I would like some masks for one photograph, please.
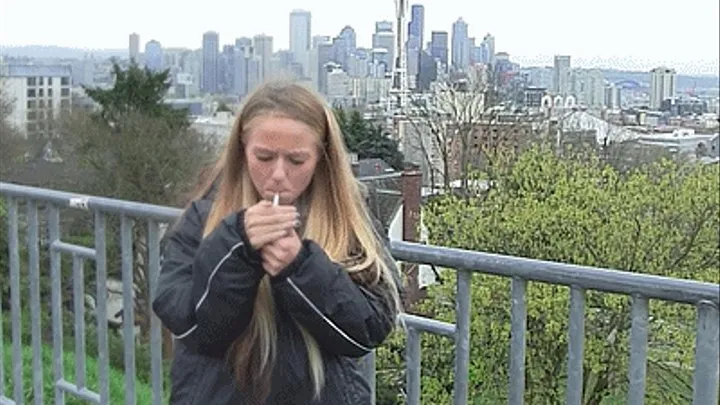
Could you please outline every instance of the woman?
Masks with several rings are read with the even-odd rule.
[[[371,404],[370,386],[362,374],[358,359],[380,345],[392,330],[400,308],[397,273],[368,214],[357,180],[353,176],[341,132],[332,112],[314,93],[299,85],[275,83],[259,88],[247,101],[236,120],[226,148],[202,192],[191,203],[168,238],[153,310],[175,337],[175,354],[172,372],[172,405],[211,404]]]

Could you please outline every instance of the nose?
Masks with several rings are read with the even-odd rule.
[[[284,181],[286,177],[286,174],[283,159],[276,159],[271,174],[271,179],[276,183],[280,183]]]

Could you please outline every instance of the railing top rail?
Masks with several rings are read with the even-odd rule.
[[[508,277],[519,277],[529,280],[569,286],[573,285],[588,289],[628,295],[637,294],[656,299],[693,304],[706,300],[720,306],[720,284],[716,284],[608,269],[539,260],[405,242],[392,241],[392,252],[396,259],[417,263],[432,264],[443,267],[468,270]],[[182,213],[181,209],[100,197],[89,196],[60,191],[0,182],[0,194],[18,198],[25,198],[47,202],[63,206],[97,210],[166,222],[172,222]]]
[[[163,222],[173,222],[182,213],[181,209],[164,206],[100,197],[91,196],[61,191],[8,183],[0,182],[0,194],[18,198],[24,198],[51,203],[61,206],[93,210],[156,220]]]
[[[692,280],[674,278],[602,268],[576,265],[451,248],[398,241],[392,241],[392,253],[396,259],[415,263],[430,264],[443,267],[469,270],[475,272],[511,277],[518,277],[528,280],[568,286],[576,286],[587,289],[629,295],[638,294],[651,298],[669,301],[693,304],[705,301],[720,305],[720,285]]]

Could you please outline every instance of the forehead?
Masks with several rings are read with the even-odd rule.
[[[287,150],[292,149],[302,149],[314,147],[318,144],[320,136],[313,128],[302,122],[290,118],[274,115],[267,115],[254,118],[248,123],[245,138],[246,144],[249,148],[256,147]]]

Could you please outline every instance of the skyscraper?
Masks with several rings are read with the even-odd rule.
[[[417,42],[419,43],[421,47],[424,42],[424,6],[419,4],[411,5],[411,20],[408,25],[408,38],[413,37],[417,38]]]
[[[447,69],[448,59],[448,33],[445,31],[432,31],[431,34],[430,49],[430,53],[433,58],[440,61],[442,64],[444,69]]]
[[[568,95],[570,91],[571,69],[571,57],[564,55],[556,55],[554,58],[554,72],[553,89],[556,94],[561,95]]]
[[[135,33],[129,34],[129,58],[139,63],[139,47],[140,39],[139,34]]]
[[[253,43],[255,54],[258,57],[260,66],[259,65],[260,75],[259,79],[261,84],[262,83],[272,78],[272,66],[271,62],[273,51],[273,37],[265,34],[260,34],[253,37]]]
[[[650,108],[654,110],[659,110],[663,101],[674,97],[676,92],[676,78],[677,74],[675,70],[665,67],[658,67],[650,71]]]
[[[163,60],[163,50],[161,44],[155,40],[151,40],[146,44],[145,49],[145,66],[150,70],[156,72],[163,70],[164,61]]]
[[[408,77],[412,77],[416,76],[420,73],[424,39],[424,6],[417,4],[411,6],[411,20],[408,24],[407,51],[407,71]]]
[[[293,10],[290,14],[289,40],[290,52],[292,53],[294,61],[302,66],[303,74],[308,76],[309,70],[309,51],[311,48],[311,12],[303,10]]]
[[[483,39],[480,46],[481,50],[481,62],[486,64],[495,65],[495,38],[489,32]]]
[[[452,64],[455,69],[464,71],[469,67],[470,61],[470,47],[468,35],[468,25],[461,17],[452,25]]]
[[[204,92],[213,94],[218,92],[218,72],[219,36],[217,32],[210,31],[203,34],[203,47],[202,51],[203,55],[203,64],[202,85],[201,87]]]

